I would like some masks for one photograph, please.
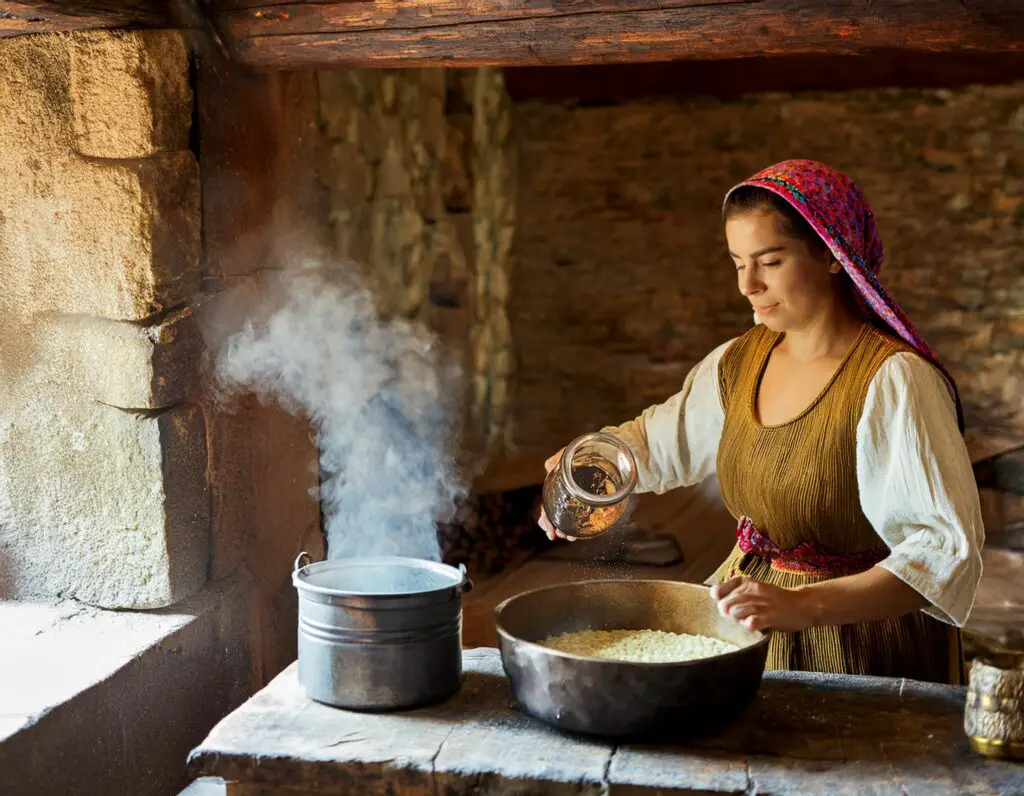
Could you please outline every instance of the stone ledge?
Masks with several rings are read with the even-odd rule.
[[[242,572],[229,580],[208,583],[201,593],[171,608],[144,613],[103,611],[68,600],[50,603],[0,603],[0,739],[0,760],[5,796],[58,793],[69,796],[103,793],[175,793],[186,785],[185,757],[214,724],[249,694],[253,687],[248,619],[252,577]]]
[[[179,796],[226,796],[227,792],[227,785],[221,778],[208,778],[204,777],[191,783],[188,787],[179,794]]]

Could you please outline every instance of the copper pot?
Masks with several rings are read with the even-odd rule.
[[[705,732],[733,719],[749,705],[759,689],[766,661],[770,633],[748,630],[720,614],[708,587],[666,580],[597,580],[556,585],[525,592],[504,601],[496,609],[496,626],[502,660],[514,699],[523,711],[561,730],[604,736],[644,735],[670,727],[675,731]],[[680,662],[640,663],[585,657],[564,652],[536,643],[554,634],[603,629],[655,630],[711,636],[737,645],[737,650],[707,658]]]

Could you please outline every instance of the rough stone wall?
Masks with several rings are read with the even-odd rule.
[[[732,184],[769,163],[789,157],[818,158],[850,173],[862,185],[878,216],[888,253],[882,278],[947,363],[961,385],[968,425],[974,429],[1006,428],[1024,432],[1024,89],[1019,84],[952,91],[887,89],[829,93],[751,95],[740,99],[636,102],[600,108],[525,102],[515,109],[521,161],[516,245],[518,257],[509,308],[517,359],[514,446],[518,451],[553,451],[577,433],[626,419],[677,391],[687,370],[716,345],[750,327],[750,314],[735,286],[719,219],[721,197]]]
[[[187,49],[177,33],[89,33],[11,38],[0,44],[0,333],[0,598],[66,596],[104,607],[148,608],[170,604],[198,590],[207,578],[209,507],[206,479],[206,430],[202,412],[191,402],[198,338],[188,301],[199,286],[199,187],[197,162],[188,147],[191,107]]]
[[[479,433],[485,452],[500,455],[506,450],[512,433],[512,392],[514,369],[513,336],[508,314],[510,287],[513,277],[518,168],[512,102],[506,90],[501,69],[485,68],[477,71],[473,83],[473,110],[472,163],[474,204],[473,221],[475,249],[475,308],[470,334],[472,353],[472,426]]]
[[[335,251],[364,269],[385,314],[419,319],[435,330],[460,356],[466,371],[467,445],[477,452],[502,450],[508,428],[511,336],[506,313],[515,219],[516,175],[511,105],[500,70],[354,70],[319,73],[321,123],[327,142],[323,179],[330,193],[330,218]]]
[[[430,312],[429,286],[438,258],[446,256],[445,213],[441,188],[442,156],[445,142],[444,111],[446,70],[424,70],[343,70],[319,73],[321,121],[329,146],[324,176],[331,193],[331,220],[337,252],[366,270],[384,314],[426,318]]]

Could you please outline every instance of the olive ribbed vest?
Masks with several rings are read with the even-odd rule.
[[[756,396],[770,355],[782,337],[759,325],[733,343],[719,362],[719,384],[725,416],[718,454],[718,475],[725,504],[735,518],[748,517],[759,532],[785,551],[809,541],[846,555],[885,547],[862,512],[857,478],[856,433],[870,383],[888,356],[912,349],[866,324],[831,379],[807,409],[786,423],[766,427],[757,422]],[[899,617],[845,626],[817,626],[798,633],[772,632],[766,668],[914,678],[920,680],[961,683],[964,673],[960,631],[919,611]],[[786,571],[757,554],[744,552],[737,546],[708,582],[720,582],[738,574],[790,589],[830,579],[828,574]]]
[[[747,515],[759,531],[785,550],[807,540],[845,554],[878,548],[882,543],[861,510],[856,470],[856,431],[871,380],[889,355],[911,349],[865,324],[837,371],[815,400],[795,418],[781,425],[766,427],[757,422],[756,403],[759,385],[771,353],[782,337],[759,325],[731,345],[721,359],[719,374],[725,417],[717,464],[724,502],[734,516]]]

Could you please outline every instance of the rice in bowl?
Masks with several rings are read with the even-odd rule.
[[[707,636],[654,630],[588,630],[550,636],[537,643],[549,648],[575,655],[638,663],[674,663],[711,657],[738,650],[737,645]]]

